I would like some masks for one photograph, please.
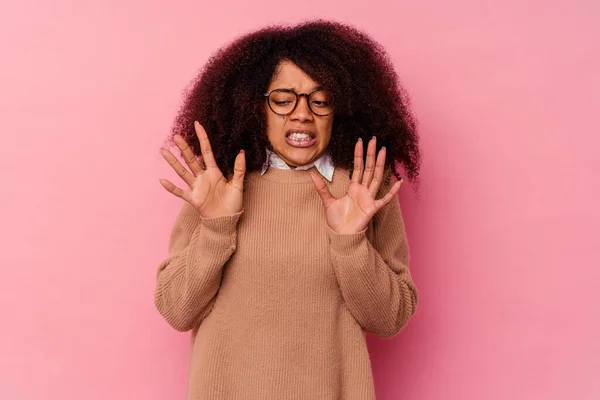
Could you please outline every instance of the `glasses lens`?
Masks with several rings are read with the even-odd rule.
[[[321,115],[322,116],[330,114],[333,112],[333,107],[330,96],[327,91],[323,90],[319,90],[312,93],[309,98],[311,111],[317,115]]]
[[[281,114],[286,114],[292,111],[295,105],[296,101],[296,96],[293,92],[284,90],[276,90],[270,93],[269,99],[269,103],[274,112]]]
[[[285,89],[275,89],[269,96],[269,102],[270,106],[275,113],[282,115],[290,113],[294,110],[297,99],[296,94],[292,91]],[[333,111],[333,107],[329,93],[324,90],[319,90],[311,93],[308,100],[309,102],[309,106],[313,113],[320,116],[325,116],[331,114]]]

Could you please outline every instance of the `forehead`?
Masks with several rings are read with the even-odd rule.
[[[290,61],[282,61],[276,68],[268,89],[279,88],[286,88],[303,91],[310,91],[318,87],[320,85],[311,78],[301,69],[296,65]]]

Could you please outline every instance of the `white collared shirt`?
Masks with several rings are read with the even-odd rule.
[[[312,163],[294,168],[294,170],[307,170],[315,166],[318,172],[329,181],[332,182],[335,167],[328,153],[325,153]],[[293,169],[288,165],[275,153],[266,148],[267,157],[265,162],[262,167],[261,174],[262,175],[266,172],[269,167],[279,169]]]

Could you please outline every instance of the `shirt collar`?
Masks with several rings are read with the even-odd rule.
[[[332,181],[335,168],[329,154],[326,153],[312,163],[294,168],[294,170],[308,170],[314,166],[321,175],[331,182]],[[267,156],[261,170],[261,176],[265,173],[269,167],[279,169],[287,169],[291,170],[292,168],[287,165],[277,154],[270,150],[266,149]]]

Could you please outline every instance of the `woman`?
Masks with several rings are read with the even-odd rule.
[[[161,153],[187,185],[185,190],[164,179],[160,181],[166,190],[185,201],[171,234],[169,257],[160,264],[155,295],[156,306],[167,322],[180,331],[193,331],[188,381],[188,399],[374,399],[374,389],[364,331],[388,338],[399,332],[416,310],[417,292],[408,270],[409,251],[397,195],[401,182],[395,163],[401,163],[410,179],[417,179],[419,163],[418,139],[407,103],[392,66],[381,47],[363,33],[340,23],[316,21],[292,27],[269,27],[240,38],[213,56],[194,83],[176,120],[172,137],[188,167],[184,167],[166,148]]]

